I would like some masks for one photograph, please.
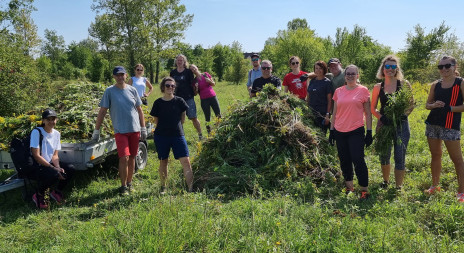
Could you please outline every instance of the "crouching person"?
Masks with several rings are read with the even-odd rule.
[[[193,174],[189,158],[189,152],[185,137],[184,136],[183,125],[188,107],[187,103],[180,97],[173,95],[176,87],[176,83],[174,79],[170,77],[165,77],[160,84],[160,88],[163,95],[154,102],[150,115],[154,117],[156,128],[154,134],[154,140],[160,161],[159,172],[161,184],[161,193],[164,193],[166,189],[166,185],[168,161],[170,150],[172,148],[175,159],[179,159],[181,163],[189,192],[191,192],[193,187]]]
[[[31,132],[30,145],[32,156],[35,160],[32,173],[31,178],[38,181],[38,191],[31,197],[38,208],[43,209],[49,208],[47,203],[46,203],[44,198],[46,190],[57,184],[56,188],[49,193],[50,198],[55,200],[58,204],[62,204],[64,201],[63,190],[74,175],[74,169],[73,165],[62,162],[59,161],[58,151],[61,150],[60,133],[54,129],[57,121],[57,114],[52,109],[46,109],[42,115],[42,122],[41,126]]]

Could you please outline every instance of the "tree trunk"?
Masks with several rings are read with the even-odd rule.
[[[158,83],[159,79],[159,70],[160,62],[158,58],[156,61],[156,76],[155,80],[156,78],[156,83]]]

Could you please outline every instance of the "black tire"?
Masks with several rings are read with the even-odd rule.
[[[140,141],[139,144],[139,148],[137,154],[135,158],[135,172],[139,171],[137,170],[142,170],[146,167],[148,158],[148,151],[147,146],[145,142]]]

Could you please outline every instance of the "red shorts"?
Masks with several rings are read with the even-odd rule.
[[[119,158],[127,156],[136,156],[138,149],[138,145],[140,136],[140,132],[134,132],[130,133],[123,133],[125,134],[117,133],[116,132],[115,137],[117,148]]]

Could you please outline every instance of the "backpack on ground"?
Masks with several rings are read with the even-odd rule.
[[[23,139],[15,138],[11,141],[10,146],[10,155],[16,170],[19,178],[26,178],[33,171],[34,167],[37,163],[33,157],[31,152],[30,145],[31,132],[26,135]],[[35,128],[39,133],[40,137],[39,142],[39,147],[42,147],[43,136],[39,128]]]

